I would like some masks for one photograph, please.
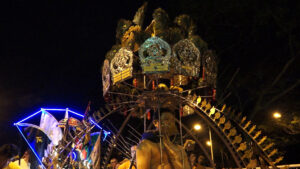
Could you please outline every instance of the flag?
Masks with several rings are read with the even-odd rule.
[[[43,130],[53,143],[54,145],[58,145],[58,143],[62,138],[62,131],[59,127],[59,122],[53,116],[53,115],[48,112],[44,110],[42,112],[40,123],[40,128]]]
[[[101,131],[98,137],[93,149],[91,154],[90,157],[92,161],[93,167],[93,169],[100,169],[100,163],[101,157],[100,159],[101,153],[101,135],[102,131]]]

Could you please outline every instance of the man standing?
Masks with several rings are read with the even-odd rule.
[[[116,158],[112,158],[110,161],[110,165],[109,168],[112,169],[118,169],[119,163],[118,165],[118,160]]]
[[[153,132],[153,137],[142,140],[137,149],[137,154],[136,158],[137,162],[137,169],[162,169],[160,168],[168,169],[191,169],[189,164],[188,159],[183,147],[179,145],[173,144],[171,140],[170,141],[170,136],[173,136],[179,133],[178,132],[175,122],[174,116],[168,112],[164,112],[161,116],[161,143],[158,135]]]
[[[118,168],[119,169],[136,169],[136,159],[135,161],[136,157],[136,152],[137,146],[135,145],[131,147],[131,158],[132,158],[131,160],[127,159],[125,159],[123,160]]]

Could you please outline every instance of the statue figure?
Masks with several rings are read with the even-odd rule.
[[[154,133],[148,133],[148,136],[151,135],[153,136],[146,138],[142,140],[138,146],[136,154],[137,169],[191,169],[189,164],[188,159],[183,147],[179,145],[175,144],[170,140],[170,136],[173,136],[178,133],[175,123],[174,116],[168,112],[163,112],[161,118],[161,138],[162,142],[160,145],[160,140],[158,135]],[[155,125],[157,129],[160,126]],[[162,149],[162,155],[160,154]]]

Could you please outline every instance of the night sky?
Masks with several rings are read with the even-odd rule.
[[[101,100],[102,92],[100,68],[106,53],[115,42],[115,30],[118,20],[122,18],[132,19],[138,7],[142,5],[144,1],[105,1],[105,5],[102,1],[23,1],[6,0],[0,2],[1,21],[0,30],[0,38],[1,42],[0,55],[0,131],[1,140],[0,144],[11,142],[16,143],[17,131],[12,124],[42,107],[55,107],[63,108],[67,107],[80,112],[84,111],[89,100]],[[254,23],[258,25],[261,20],[266,21],[262,16],[268,16],[268,11],[263,8],[269,9],[282,7],[284,11],[290,11],[287,14],[283,12],[284,17],[290,18],[291,27],[299,28],[299,6],[299,2],[293,1],[289,3],[271,2],[265,2],[260,5],[259,1],[255,2],[250,6],[234,1],[219,2],[195,1],[190,0],[171,2],[173,1],[150,1],[147,13],[146,24],[150,22],[152,13],[155,8],[161,7],[167,11],[172,19],[176,16],[183,13],[189,14],[196,19],[200,36],[208,42],[209,48],[215,50],[220,57],[221,67],[229,77],[240,67],[240,76],[253,76],[255,71],[266,67],[265,72],[274,73],[281,68],[291,56],[289,47],[285,45],[289,42],[285,35],[280,35],[284,26],[289,24],[284,23],[282,28],[278,24],[261,23],[262,27],[253,28]],[[299,59],[296,57],[293,65],[287,71],[288,75],[284,75],[285,83],[292,84],[299,78]],[[299,33],[291,31],[294,44],[293,50],[295,57],[300,55]],[[299,86],[293,90],[293,102],[299,102]],[[291,110],[300,114],[299,103],[296,107],[291,104]],[[248,87],[256,91],[256,85],[253,81]],[[249,96],[243,96],[243,90],[239,90],[243,99]],[[226,12],[227,8],[233,8],[231,13]],[[265,84],[263,79],[256,83]],[[254,18],[258,15],[262,18]],[[257,8],[262,10],[252,10]],[[229,69],[226,65],[230,65]]]

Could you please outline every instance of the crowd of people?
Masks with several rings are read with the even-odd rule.
[[[12,144],[5,144],[0,147],[0,169],[30,169],[30,151],[28,150],[24,152],[20,159],[20,151],[18,147],[16,145]]]
[[[190,153],[189,158],[190,165],[192,169],[205,169],[204,165],[205,157],[202,155],[198,155],[198,156],[194,153]]]
[[[131,150],[131,155],[132,159],[130,159],[126,158],[119,162],[117,158],[115,157],[111,158],[110,163],[107,167],[109,169],[129,169],[131,166],[131,169],[136,169],[136,162],[135,158],[136,156],[136,152],[137,146],[135,145],[133,146],[132,146],[130,150]]]
[[[181,150],[186,148],[176,144],[173,144],[169,137],[178,133],[175,123],[174,118],[172,114],[168,112],[162,114],[161,118],[162,130],[162,134],[161,141],[163,145],[163,152],[160,148],[160,141],[158,133],[158,127],[155,123],[156,130],[154,131],[144,133],[141,140],[139,144],[131,147],[131,158],[126,158],[121,161],[119,157],[114,157],[110,159],[110,164],[106,167],[109,169],[129,169],[127,168],[136,169],[145,169],[150,167],[153,168],[158,168],[163,166],[167,166],[170,168],[200,169],[204,169],[204,156],[200,155],[197,156],[195,153],[191,152],[187,154]],[[20,168],[25,169],[30,168],[29,160],[30,158],[29,151],[23,155],[21,159],[17,160],[17,162],[13,162],[17,157],[19,151],[16,145],[8,144],[2,146],[0,150],[0,169],[18,169]],[[190,164],[182,164],[181,161],[188,161]]]
[[[25,152],[20,159],[18,155],[19,150],[17,146],[13,144],[6,144],[0,147],[0,169],[30,169],[30,165],[29,158],[30,160],[30,155],[29,151],[25,151]],[[128,159],[126,158],[120,161],[119,162],[117,157],[110,158],[110,162],[107,167],[109,169],[129,169],[131,166],[131,169],[136,169],[136,164],[135,155],[137,147],[138,146],[132,146],[131,149],[131,155],[132,159]],[[189,162],[192,169],[204,169],[204,161],[205,159],[203,155],[198,155],[198,156],[194,153],[193,152],[189,154]]]
[[[19,151],[18,150],[17,146],[16,146],[12,144],[5,144],[0,147],[0,167],[1,169],[7,167],[10,162],[15,161],[13,160],[18,157],[15,156],[17,156]]]
[[[129,169],[131,165],[131,169],[136,169],[136,163],[135,159],[129,159],[125,158],[124,160],[120,161],[117,160],[120,158],[116,157],[114,157],[110,159],[110,162],[107,167],[109,169]],[[205,158],[204,156],[200,154],[197,157],[197,154],[193,152],[192,151],[189,155],[189,162],[192,169],[205,169]],[[133,146],[132,148],[131,146],[131,157],[135,157],[136,150],[137,146]]]

